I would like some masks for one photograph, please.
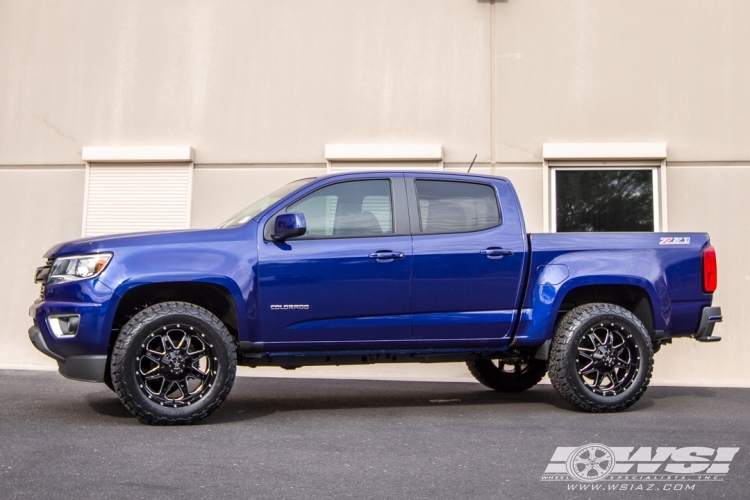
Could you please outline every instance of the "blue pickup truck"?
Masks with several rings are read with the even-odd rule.
[[[570,405],[588,412],[614,412],[630,407],[644,394],[651,376],[654,352],[677,336],[705,342],[721,340],[713,334],[714,324],[722,319],[720,307],[711,307],[717,280],[716,254],[705,233],[583,233],[527,234],[517,194],[508,179],[481,175],[390,171],[339,174],[295,181],[248,207],[215,229],[117,235],[81,239],[57,245],[46,253],[47,264],[37,269],[35,278],[43,290],[30,309],[30,339],[39,350],[56,360],[65,378],[106,383],[141,421],[156,424],[194,423],[219,408],[233,385],[237,365],[294,368],[310,365],[464,361],[479,382],[497,391],[522,391],[536,385],[547,372],[554,387]]]

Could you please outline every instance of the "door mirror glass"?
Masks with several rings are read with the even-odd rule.
[[[276,218],[274,224],[274,233],[272,237],[274,241],[282,242],[287,239],[304,235],[306,231],[306,224],[305,217],[303,213],[294,212],[294,213],[279,214]]]

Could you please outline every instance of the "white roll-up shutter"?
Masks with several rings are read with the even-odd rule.
[[[118,233],[189,228],[192,184],[192,162],[184,163],[99,163],[88,163],[83,226],[83,236],[91,236]]]

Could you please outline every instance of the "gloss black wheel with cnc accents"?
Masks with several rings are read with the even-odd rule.
[[[208,416],[220,406],[232,387],[236,369],[236,351],[234,343],[225,326],[210,312],[195,305],[181,302],[166,302],[146,308],[131,319],[122,329],[112,353],[111,376],[115,391],[127,408],[143,422],[157,424],[177,424],[194,423]]]
[[[497,360],[490,360],[486,359],[467,361],[467,366],[474,377],[485,386],[500,392],[518,392],[526,390],[537,384],[544,376],[546,372],[546,361],[538,360],[533,357],[533,352],[519,353],[515,356]]]
[[[644,393],[650,380],[653,363],[653,349],[652,342],[645,328],[639,319],[626,309],[612,304],[596,303],[576,307],[565,315],[557,326],[550,351],[549,372],[551,383],[564,399],[581,410],[593,412],[613,412],[623,410],[633,405]]]

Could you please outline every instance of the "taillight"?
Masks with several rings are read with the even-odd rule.
[[[703,289],[704,293],[713,293],[717,287],[717,262],[715,249],[710,245],[703,249],[702,255],[703,271]]]

